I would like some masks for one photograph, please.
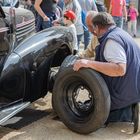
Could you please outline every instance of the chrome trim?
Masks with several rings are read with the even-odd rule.
[[[25,30],[20,30],[16,32],[17,37],[20,36],[24,36],[22,34],[26,33],[24,34],[26,34],[31,31],[33,30],[31,29],[35,29],[34,26],[32,26],[28,28],[23,29]]]
[[[25,26],[23,26],[19,28],[16,29],[16,31],[19,31],[31,26],[35,26],[35,23],[33,21],[32,23]]]
[[[21,23],[16,25],[16,28],[20,28],[21,27],[29,24],[35,21],[35,19],[33,19],[28,21],[24,21]]]
[[[35,24],[34,19],[32,20],[28,20],[30,21],[24,22],[22,23],[17,25],[16,28],[17,26],[16,33],[16,37],[18,42],[21,41],[23,40],[21,39],[23,39],[28,35],[34,32],[35,30]]]
[[[18,36],[17,35],[17,39],[18,41],[22,40],[22,36],[23,37],[28,34],[29,34],[36,29],[32,28],[33,29],[25,33]]]
[[[29,103],[31,102],[26,102],[24,103],[25,102],[18,104],[14,105],[11,107],[5,108],[4,110],[0,111],[0,124],[4,123],[6,121],[22,110],[31,104]],[[5,118],[4,116],[5,114]]]
[[[8,31],[10,29],[7,27],[2,27],[4,28],[0,28],[0,33]]]

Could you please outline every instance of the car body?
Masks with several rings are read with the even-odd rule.
[[[28,106],[33,102],[40,98],[45,96],[49,91],[52,92],[52,105],[54,109],[58,115],[65,125],[73,131],[78,133],[87,134],[97,130],[105,123],[109,114],[110,110],[110,97],[108,89],[105,82],[101,76],[96,72],[90,69],[81,69],[77,72],[74,72],[72,65],[78,58],[73,55],[73,35],[69,27],[59,26],[49,28],[35,34],[35,20],[34,16],[32,12],[21,8],[13,8],[13,6],[1,7],[0,5],[0,124],[4,123],[7,120]]]
[[[0,80],[0,124],[1,124],[26,107],[32,102],[46,95],[50,88],[49,86],[50,72],[51,68],[60,66],[62,62],[66,56],[72,53],[72,49],[71,47],[73,40],[73,36],[68,28],[64,27],[54,27],[41,31],[43,32],[35,33],[35,28],[34,15],[29,11],[25,9],[19,8],[4,7],[0,7],[0,67],[0,73],[1,71]]]

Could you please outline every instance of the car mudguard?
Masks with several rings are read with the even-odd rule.
[[[47,91],[48,91],[47,86],[49,82],[48,79],[49,72],[51,67],[58,66],[60,66],[66,56],[72,53],[72,50],[71,45],[73,40],[71,32],[65,27],[52,27],[36,34],[27,39],[16,47],[14,51],[17,54],[21,57],[21,60],[24,65],[26,73],[26,84],[25,97],[24,95],[25,100],[28,100],[33,101],[37,99],[46,95]]]

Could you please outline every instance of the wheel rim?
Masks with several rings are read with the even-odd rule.
[[[66,93],[66,97],[67,103],[73,114],[77,116],[78,118],[83,119],[88,117],[91,113],[92,112],[94,111],[94,105],[95,107],[94,100],[95,102],[93,94],[89,87],[88,88],[87,84],[81,81],[72,81],[74,82],[69,82],[68,86],[67,87],[66,89],[65,87],[66,92],[64,93]]]

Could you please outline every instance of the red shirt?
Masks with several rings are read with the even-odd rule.
[[[123,16],[123,7],[126,6],[126,1],[124,0],[111,0],[111,3],[110,3],[112,6],[112,13],[111,11],[112,16],[119,16],[119,17]]]

